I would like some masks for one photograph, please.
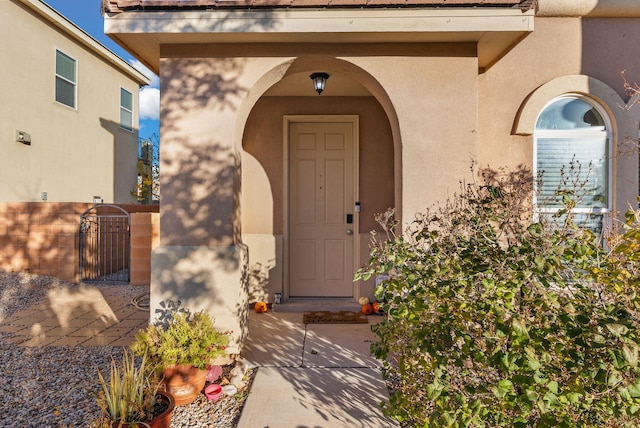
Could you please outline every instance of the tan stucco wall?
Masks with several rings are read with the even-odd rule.
[[[640,31],[636,20],[616,19],[543,18],[537,17],[535,32],[524,40],[499,62],[479,77],[480,110],[480,147],[478,160],[480,165],[495,168],[506,166],[513,168],[521,165],[530,170],[533,166],[533,130],[536,117],[545,104],[563,93],[577,93],[589,96],[607,111],[613,123],[613,143],[612,172],[615,182],[613,189],[613,209],[619,212],[625,211],[629,204],[636,205],[635,198],[638,193],[638,155],[632,148],[637,141],[640,106],[626,108],[630,98],[625,94],[621,72],[626,69],[626,78],[632,82],[640,81],[640,68],[630,55],[640,41]],[[632,140],[630,145],[625,140]]]
[[[459,178],[467,173],[471,160],[477,156],[477,106],[478,100],[477,77],[478,64],[476,57],[449,57],[442,55],[441,57],[383,58],[355,58],[354,63],[371,73],[388,94],[398,118],[398,131],[401,136],[401,224],[406,225],[413,220],[415,214],[446,198],[458,189]]]
[[[462,57],[448,56],[441,48],[435,57],[422,57],[420,47],[411,47],[411,56],[310,57],[297,60],[288,57],[190,58],[188,49],[165,49],[174,57],[161,59],[161,110],[162,114],[161,181],[161,247],[153,251],[151,301],[153,308],[169,297],[182,300],[187,307],[210,310],[222,326],[235,332],[234,339],[240,344],[246,331],[246,304],[249,298],[248,283],[241,285],[241,271],[252,266],[244,264],[244,247],[240,244],[242,233],[247,233],[249,259],[266,265],[281,252],[282,201],[275,200],[281,189],[277,172],[264,169],[276,168],[282,156],[282,114],[329,112],[333,114],[361,114],[365,120],[361,125],[361,146],[374,138],[373,132],[382,132],[385,143],[378,145],[383,151],[364,149],[361,160],[363,192],[372,202],[366,208],[366,227],[372,226],[370,214],[386,209],[390,201],[405,212],[401,218],[405,224],[413,218],[413,213],[422,210],[457,190],[459,177],[467,173],[471,160],[477,156],[477,62],[473,48],[462,47]],[[335,108],[326,107],[332,100],[316,97],[286,99],[283,107],[275,100],[259,98],[288,73],[308,73],[319,69],[353,76],[375,96],[362,99],[334,99]],[[240,179],[243,157],[247,162],[247,177],[255,177],[256,192],[271,190],[265,207],[246,210],[248,196],[238,197],[245,188]],[[369,163],[380,162],[393,187],[378,178],[372,183],[363,183],[376,175]],[[251,154],[256,136],[274,143],[272,150]],[[372,188],[382,182],[384,197],[373,196]],[[355,289],[355,299],[361,294],[370,295],[371,286]],[[267,112],[273,116],[266,124],[264,119]],[[465,121],[450,121],[456,115]],[[368,250],[361,247],[360,259]],[[247,155],[240,155],[244,143]],[[383,122],[373,125],[374,118]]]
[[[2,84],[2,99],[0,103],[0,201],[41,201],[41,192],[47,192],[49,202],[93,202],[93,196],[100,196],[105,203],[131,203],[136,201],[130,194],[136,185],[137,132],[129,132],[119,128],[120,88],[124,87],[134,95],[134,107],[138,104],[138,84],[101,58],[90,52],[66,34],[13,1],[0,1],[0,10],[0,59],[5,66],[0,68],[0,80]],[[77,110],[55,102],[55,68],[56,48],[77,60]],[[16,141],[17,130],[30,134],[32,141],[30,147]],[[138,123],[136,107],[134,126]]]

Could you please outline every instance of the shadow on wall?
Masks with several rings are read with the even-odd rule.
[[[163,246],[182,245],[188,237],[188,245],[217,246],[226,246],[233,245],[239,235],[239,225],[235,219],[238,206],[237,196],[240,178],[240,167],[238,158],[228,148],[214,142],[203,145],[193,144],[185,137],[174,140],[173,144],[177,144],[180,150],[173,153],[170,158],[162,160],[162,169],[172,172],[169,177],[164,177],[161,181],[161,191],[163,195],[161,207],[161,241]]]
[[[271,259],[266,263],[268,264],[256,263],[250,266],[248,272],[248,284],[249,302],[255,302],[262,301],[267,302],[269,299],[269,291],[268,287],[270,280],[270,272],[275,266],[275,259]]]
[[[219,326],[236,331],[233,338],[242,342],[247,332],[246,312],[248,305],[248,250],[240,241],[240,226],[239,201],[241,174],[240,155],[236,150],[232,141],[225,141],[231,134],[217,134],[216,129],[226,129],[247,90],[237,82],[244,72],[244,60],[199,58],[171,58],[163,60],[161,70],[161,100],[162,134],[160,163],[161,220],[160,247],[154,251],[152,279],[152,308],[160,300],[181,300],[184,307],[197,310],[206,309],[210,311]]]
[[[137,178],[138,128],[134,128],[132,133],[123,129],[119,123],[102,118],[99,118],[100,124],[112,137],[112,157],[111,162],[113,166],[112,176],[113,178],[113,201],[116,203],[134,203],[135,199],[130,193],[136,188]]]
[[[244,331],[246,326],[243,320],[247,293],[247,250],[233,238],[239,235],[239,227],[235,221],[231,221],[237,208],[236,197],[240,171],[237,158],[226,148],[212,142],[205,147],[189,143],[185,137],[179,141],[180,151],[163,160],[163,167],[170,171],[177,171],[161,184],[161,191],[163,195],[161,205],[161,238],[162,246],[154,251],[154,264],[167,268],[152,272],[152,283],[159,287],[152,293],[165,298],[181,300],[187,308],[218,308],[214,314],[218,321],[230,328],[231,320],[227,324],[221,314],[232,314],[243,324],[240,331]],[[183,246],[184,238],[188,237],[188,245]]]
[[[181,59],[167,60],[162,69],[162,96],[161,108],[163,137],[161,148],[161,191],[163,202],[161,213],[162,245],[184,245],[185,237],[189,238],[189,245],[232,245],[240,240],[239,210],[240,168],[240,154],[235,151],[232,142],[217,140],[217,135],[202,135],[216,119],[216,115],[235,111],[247,89],[236,83],[243,70],[243,61],[234,59],[206,59]],[[192,129],[205,129],[198,133]]]
[[[230,347],[231,353],[239,352],[232,346],[242,344],[248,333],[248,321],[246,317],[248,305],[248,252],[246,247],[240,244],[234,247],[219,247],[215,248],[201,247],[159,247],[153,254],[154,263],[162,267],[152,271],[152,306],[154,312],[150,314],[152,321],[161,313],[160,302],[180,302],[182,306],[193,311],[207,310],[215,317],[217,327],[232,331]],[[160,300],[154,303],[154,295]]]
[[[240,216],[240,154],[234,146],[230,130],[238,108],[249,89],[240,82],[245,70],[247,60],[234,58],[210,58],[217,53],[201,49],[196,46],[195,51],[185,52],[183,48],[168,48],[160,64],[162,136],[160,155],[161,230],[160,235],[161,246],[153,254],[154,266],[152,274],[152,307],[154,298],[162,300],[181,300],[185,308],[208,308],[221,326],[234,325],[241,330],[240,335],[247,333],[248,249],[241,243]],[[271,19],[244,19],[235,12],[226,15],[222,11],[219,18],[208,31],[221,31],[233,24],[235,31],[262,30],[272,26]],[[183,19],[164,22],[166,30],[178,33],[192,33],[202,31]],[[140,32],[154,32],[149,23],[139,19]]]

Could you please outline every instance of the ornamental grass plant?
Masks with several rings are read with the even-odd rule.
[[[160,384],[149,379],[147,372],[149,368],[147,356],[143,355],[138,366],[133,353],[125,349],[120,365],[112,358],[109,377],[105,378],[98,369],[98,376],[101,390],[95,395],[102,412],[101,419],[117,424],[142,422],[152,418],[158,390]]]

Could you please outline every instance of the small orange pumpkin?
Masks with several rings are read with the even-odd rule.
[[[362,313],[366,314],[364,315],[369,315],[373,313],[373,308],[371,304],[364,304],[366,305],[362,305]]]
[[[380,306],[378,301],[372,303],[372,308],[374,313],[377,314],[380,312]]]
[[[256,313],[262,313],[267,312],[267,304],[264,302],[260,301],[255,303],[254,309]]]

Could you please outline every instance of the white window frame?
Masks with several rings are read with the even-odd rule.
[[[533,145],[533,169],[535,181],[533,198],[536,216],[540,214],[551,215],[561,209],[559,208],[544,207],[539,205],[537,200],[538,194],[538,185],[537,181],[538,173],[538,138],[553,138],[576,139],[593,137],[606,138],[607,185],[607,197],[606,208],[584,207],[577,207],[573,209],[571,213],[602,216],[603,222],[601,226],[604,230],[606,226],[607,216],[611,211],[613,200],[612,196],[613,188],[613,167],[612,160],[613,138],[611,119],[605,109],[597,102],[591,98],[580,94],[569,93],[554,98],[547,103],[539,112],[535,122]],[[601,116],[605,123],[604,129],[592,127],[592,128],[565,130],[541,130],[537,128],[537,123],[540,116],[547,107],[562,99],[575,99],[580,100],[592,106]]]
[[[133,92],[132,92],[127,89],[121,86],[119,96],[120,94],[120,110],[119,108],[120,116],[120,128],[129,132],[133,132],[134,128],[134,101],[135,101]],[[131,95],[131,109],[123,105],[122,92],[123,90]],[[122,120],[122,111],[129,113],[131,116],[131,128],[124,126]]]
[[[77,84],[78,78],[78,62],[76,59],[59,49],[56,49],[55,59],[54,63],[55,69],[55,84],[57,87],[57,80],[60,79],[72,85],[73,89],[73,107],[67,104],[58,100],[57,90],[54,86],[54,99],[56,103],[60,104],[72,109],[77,110],[77,96],[78,88]],[[60,75],[57,71],[58,59],[58,53],[68,58],[74,62],[74,69],[75,81],[70,80],[64,76]]]

